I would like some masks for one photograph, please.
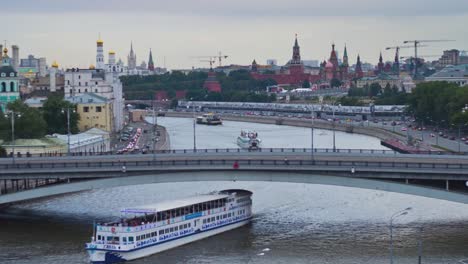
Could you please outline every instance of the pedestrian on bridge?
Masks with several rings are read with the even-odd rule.
[[[238,161],[235,161],[233,165],[233,169],[239,169],[239,165]]]

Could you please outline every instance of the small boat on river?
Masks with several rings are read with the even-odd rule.
[[[258,137],[258,133],[254,131],[244,130],[242,130],[240,135],[239,135],[237,139],[237,143],[240,148],[252,150],[256,150],[260,148],[260,145],[261,141]]]
[[[201,115],[203,116],[198,116],[196,120],[197,124],[216,125],[222,125],[222,121],[220,117],[217,115],[212,113],[209,113],[205,114]]]

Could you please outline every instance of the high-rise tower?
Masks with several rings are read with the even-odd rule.
[[[104,54],[103,45],[103,41],[99,36],[99,38],[96,43],[97,43],[97,47],[96,62],[96,69],[105,69]]]
[[[152,54],[151,48],[150,50],[148,64],[148,70],[153,71],[154,71],[155,67],[154,69],[154,64]]]
[[[50,88],[50,92],[56,92],[56,76],[57,70],[59,66],[56,61],[54,61],[49,70]]]

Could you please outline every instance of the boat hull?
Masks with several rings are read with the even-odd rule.
[[[147,246],[148,247],[139,248],[132,251],[108,251],[88,249],[91,261],[94,264],[104,264],[119,263],[131,260],[133,260],[145,257],[164,251],[190,243],[234,229],[244,226],[250,222],[251,218],[247,218],[239,221],[211,229],[200,231],[166,241]]]

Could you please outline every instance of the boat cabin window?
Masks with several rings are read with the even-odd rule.
[[[163,235],[164,234],[164,230],[159,230],[159,235]]]
[[[134,237],[128,237],[128,241],[129,243],[133,243],[134,241]]]

